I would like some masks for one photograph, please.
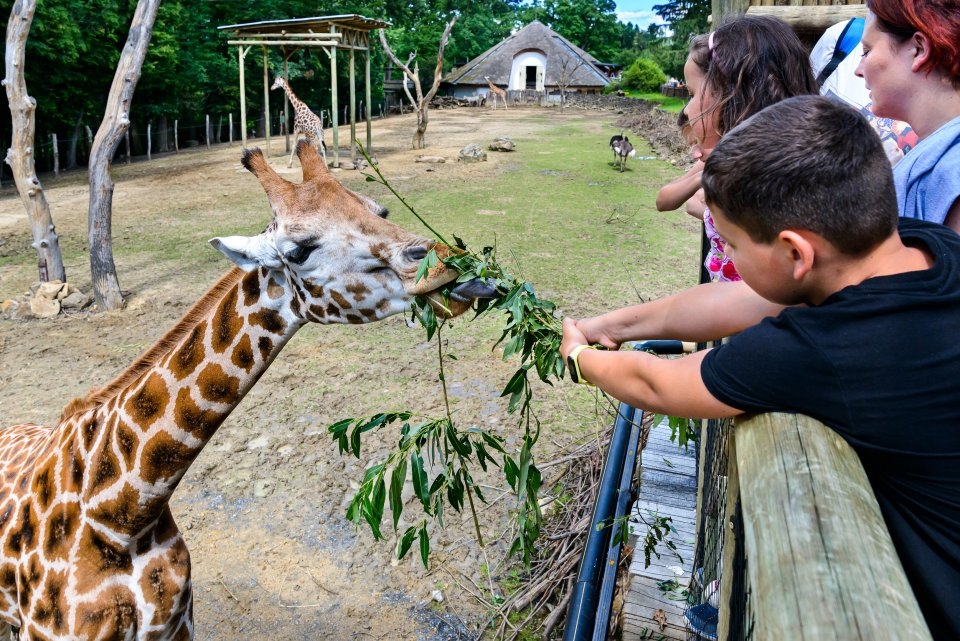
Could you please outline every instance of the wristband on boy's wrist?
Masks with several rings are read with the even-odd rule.
[[[567,358],[567,365],[570,372],[571,380],[575,383],[581,384],[589,386],[594,386],[594,384],[584,378],[580,370],[578,359],[580,353],[586,349],[596,349],[595,345],[584,345],[576,346],[570,353]]]

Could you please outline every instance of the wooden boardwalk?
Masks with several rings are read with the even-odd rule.
[[[674,578],[683,590],[690,585],[695,542],[697,481],[695,445],[691,445],[686,452],[670,440],[670,429],[665,419],[661,424],[652,427],[645,447],[641,453],[640,493],[631,518],[633,529],[630,545],[634,547],[627,593],[624,598],[623,617],[623,641],[638,641],[646,639],[688,639],[688,634],[684,614],[687,604],[680,595],[680,591],[666,592],[657,585]],[[675,555],[662,544],[656,549],[661,558],[651,555],[649,567],[645,567],[642,539],[650,528],[642,519],[652,523],[655,516],[670,517],[675,531],[668,536],[678,548]]]

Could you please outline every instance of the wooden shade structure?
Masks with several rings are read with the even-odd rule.
[[[369,31],[388,28],[390,23],[354,14],[256,22],[221,26],[217,28],[229,34],[228,44],[238,46],[242,142],[247,145],[244,57],[254,45],[260,45],[263,52],[264,107],[266,115],[270,113],[269,89],[270,85],[267,51],[269,47],[279,47],[284,61],[284,79],[288,76],[288,59],[301,48],[321,48],[330,58],[331,93],[331,125],[333,133],[333,167],[339,167],[339,108],[337,78],[338,50],[346,50],[348,54],[351,139],[350,143],[351,157],[354,157],[354,142],[356,138],[356,102],[355,55],[357,51],[364,53],[365,77],[365,93],[366,149],[371,148],[371,97]],[[266,128],[266,154],[270,153],[270,128],[268,119]],[[285,122],[289,122],[289,114],[285,97]],[[286,129],[288,151],[290,147],[289,125]]]

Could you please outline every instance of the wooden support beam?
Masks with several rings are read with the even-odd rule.
[[[855,452],[841,437],[821,423],[801,415],[771,413],[736,422],[735,453],[743,515],[746,556],[757,639],[781,639],[801,637],[821,641],[875,640],[894,636],[899,640],[929,641],[931,637],[889,535],[868,479]]]
[[[787,6],[750,6],[745,13],[749,15],[765,15],[777,17],[788,23],[794,31],[800,34],[820,34],[834,24],[855,17],[866,17],[867,11],[865,3],[848,5]]]

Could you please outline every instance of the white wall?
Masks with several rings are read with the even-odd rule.
[[[543,80],[545,75],[546,63],[546,58],[542,53],[531,51],[527,51],[520,54],[514,58],[512,65],[508,90],[526,90],[526,83],[525,72],[527,66],[537,66],[536,91],[544,91]]]

